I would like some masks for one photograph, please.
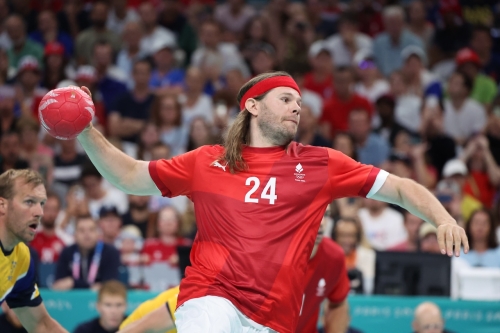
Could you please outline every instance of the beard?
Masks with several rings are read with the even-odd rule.
[[[260,116],[257,120],[257,124],[263,136],[269,140],[273,145],[280,146],[285,146],[289,144],[294,138],[296,134],[296,131],[292,131],[287,128],[276,115],[274,115],[272,111],[268,109],[266,105],[262,102],[263,107]]]

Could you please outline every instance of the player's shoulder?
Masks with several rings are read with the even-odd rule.
[[[329,259],[337,262],[340,261],[340,262],[345,260],[345,255],[343,250],[341,246],[339,245],[333,240],[327,237],[323,237],[322,241],[321,242],[321,246],[323,247],[323,251],[324,256],[328,257]]]
[[[28,246],[24,243],[20,242],[22,243],[17,244],[14,249],[12,255],[13,253],[13,258],[18,264],[25,265],[29,265],[31,258],[30,250]]]

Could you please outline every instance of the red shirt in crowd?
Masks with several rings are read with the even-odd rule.
[[[496,188],[492,185],[486,172],[476,171],[470,171],[470,175],[465,184],[463,190],[465,194],[468,194],[480,201],[486,208],[491,208],[493,204],[496,192]]]
[[[333,303],[340,303],[346,299],[350,289],[350,284],[346,268],[343,249],[331,239],[327,238],[323,238],[319,246],[316,254],[309,262],[306,274],[306,280],[303,298],[303,303],[296,332],[299,333],[317,333],[317,326],[321,303],[326,298]]]
[[[231,174],[225,162],[217,161],[225,149],[220,146],[205,146],[168,160],[153,161],[148,164],[151,177],[164,196],[171,197],[186,194],[194,203],[198,230],[191,252],[191,266],[187,267],[185,278],[181,281],[177,307],[189,300],[209,295],[222,297],[228,300],[245,315],[260,324],[282,333],[295,333],[302,301],[306,268],[324,212],[329,203],[339,197],[365,196],[369,193],[375,193],[383,184],[388,174],[375,167],[361,164],[333,149],[303,145],[292,142],[286,150],[282,147],[261,148],[244,146],[243,157],[248,165],[247,170]]]
[[[359,109],[367,110],[372,116],[373,112],[373,108],[369,100],[357,94],[353,94],[351,98],[347,100],[341,100],[334,94],[329,100],[325,102],[320,120],[320,122],[329,124],[331,133],[335,133],[337,131],[347,131],[348,127],[348,121],[349,113],[354,110]]]
[[[321,96],[325,100],[326,100],[332,97],[334,90],[333,79],[333,75],[329,75],[324,81],[318,82],[315,80],[312,72],[310,72],[304,75],[304,88],[315,92]]]
[[[60,254],[65,246],[64,242],[56,235],[48,235],[42,231],[35,234],[33,241],[29,244],[38,254],[42,263],[53,263],[57,262]]]
[[[177,254],[177,246],[185,246],[190,245],[190,241],[183,238],[178,238],[177,243],[173,244],[165,244],[159,239],[153,238],[155,239],[148,239],[146,240],[143,248],[142,253],[147,255],[149,259],[149,263],[168,262],[172,256]]]

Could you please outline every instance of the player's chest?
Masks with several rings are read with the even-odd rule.
[[[253,204],[267,204],[274,205],[282,203],[293,204],[315,197],[328,181],[327,165],[316,161],[296,158],[281,162],[261,162],[257,164],[250,163],[247,171],[234,174],[230,173],[226,164],[215,163],[205,170],[195,181],[194,190],[198,190],[231,197],[241,202]]]

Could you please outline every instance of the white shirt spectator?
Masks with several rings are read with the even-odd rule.
[[[200,68],[215,66],[219,66],[221,70],[221,74],[225,74],[230,70],[237,68],[243,73],[244,77],[249,77],[250,72],[241,55],[236,45],[232,43],[219,43],[216,51],[210,50],[202,46],[195,50],[191,59],[191,65]]]
[[[305,105],[309,106],[315,118],[319,119],[321,115],[323,108],[323,101],[320,95],[313,91],[306,89],[301,89],[302,104]]]
[[[93,218],[97,220],[99,218],[99,214],[101,207],[105,206],[109,207],[113,206],[117,209],[120,214],[125,214],[128,210],[128,200],[127,195],[123,192],[116,189],[116,188],[109,187],[105,189],[107,194],[102,198],[98,200],[89,200],[89,210],[90,214]]]
[[[418,96],[411,94],[407,94],[400,96],[396,99],[395,112],[395,120],[401,125],[411,131],[416,132],[419,130],[421,123],[421,118],[422,98]]]
[[[461,108],[457,110],[452,104],[450,100],[446,100],[444,104],[444,129],[446,134],[457,140],[461,140],[466,139],[472,135],[481,131],[482,131],[486,124],[486,112],[483,106],[478,102],[470,98],[468,98],[463,104]]]
[[[245,27],[249,21],[256,13],[254,8],[248,5],[245,5],[237,16],[232,15],[230,4],[227,3],[218,5],[215,9],[214,18],[218,22],[231,32],[237,33],[242,32]]]
[[[325,40],[325,46],[329,49],[333,59],[334,64],[337,66],[348,66],[352,65],[352,60],[356,54],[352,54],[350,50],[346,46],[339,33]],[[363,51],[370,53],[372,52],[373,43],[372,39],[368,36],[361,33],[357,33],[355,37],[356,52]]]
[[[190,106],[184,105],[185,96],[179,96],[180,100],[183,105],[182,110],[182,122],[184,126],[186,126],[187,130],[190,126],[193,119],[197,117],[202,117],[210,123],[213,123],[213,105],[212,98],[206,94],[202,94],[194,105]]]
[[[358,215],[362,224],[366,238],[370,245],[376,250],[383,251],[404,241],[407,239],[407,233],[404,227],[404,218],[402,214],[395,210],[389,207],[385,207],[383,212],[379,216],[373,217],[370,215],[368,209],[362,208],[358,211]]]
[[[390,85],[387,81],[383,79],[378,79],[370,88],[366,87],[362,82],[355,84],[355,92],[364,97],[368,99],[371,103],[375,103],[378,98],[384,94],[389,93],[390,89]]]
[[[119,19],[116,15],[114,10],[112,9],[109,11],[107,21],[107,29],[113,31],[118,34],[121,34],[126,23],[139,20],[139,16],[136,11],[132,8],[128,8],[125,16],[124,19]]]
[[[144,36],[141,40],[140,46],[142,54],[146,55],[150,55],[154,52],[153,48],[157,45],[165,41],[167,41],[170,43],[176,44],[176,38],[175,34],[171,31],[161,26],[157,26],[154,31],[150,34]]]

